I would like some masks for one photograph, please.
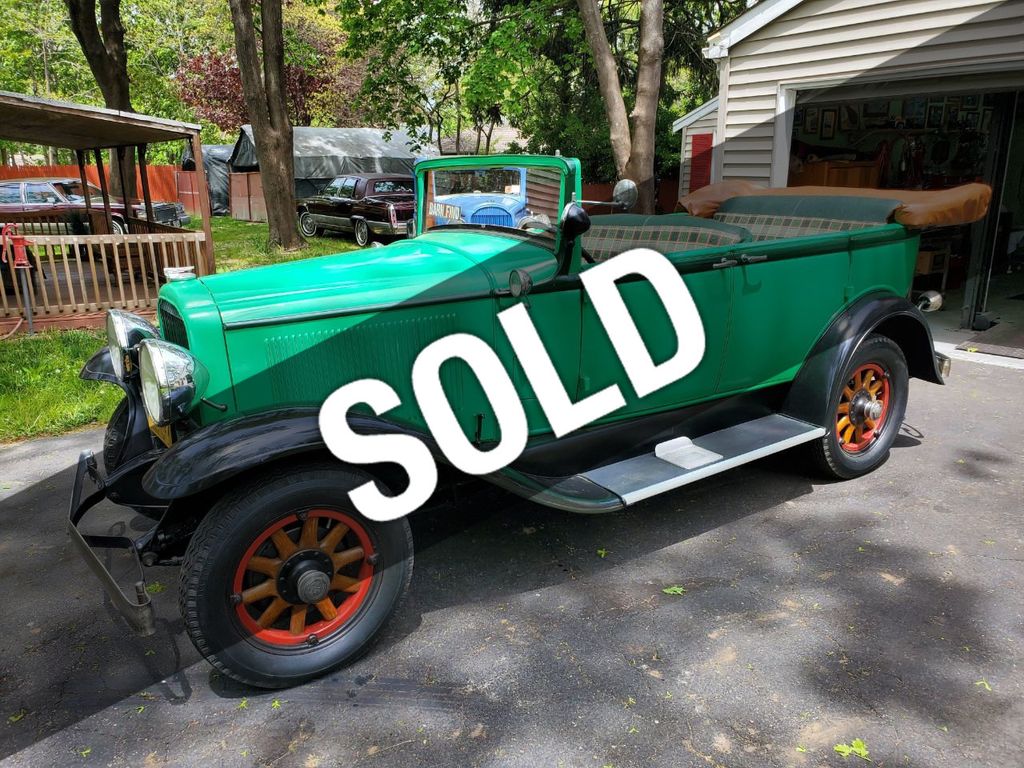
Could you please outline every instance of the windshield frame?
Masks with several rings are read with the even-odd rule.
[[[578,159],[568,157],[521,154],[495,154],[491,155],[449,156],[421,160],[415,164],[416,202],[415,222],[417,234],[425,232],[428,171],[477,170],[491,168],[536,168],[553,169],[559,171],[561,181],[560,185],[558,210],[562,211],[569,202],[582,199],[581,169]],[[566,254],[559,220],[551,222],[555,230],[551,248],[560,260],[559,274],[579,271],[581,260],[581,246],[579,237],[570,251]],[[518,229],[479,224],[448,224],[429,228],[434,233],[450,230],[488,232],[501,236],[522,231]]]

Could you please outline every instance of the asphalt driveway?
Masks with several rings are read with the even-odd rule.
[[[947,388],[913,382],[906,422],[888,464],[856,482],[829,483],[810,477],[790,453],[703,482],[622,513],[593,518],[562,514],[503,496],[497,504],[413,520],[418,558],[410,597],[372,653],[338,674],[297,689],[273,693],[242,689],[213,674],[192,648],[176,615],[174,570],[150,571],[159,618],[157,636],[141,639],[126,635],[64,533],[65,506],[79,449],[99,447],[99,431],[0,449],[0,755],[4,765],[451,766],[829,766],[866,764],[857,756],[841,757],[832,747],[863,739],[876,766],[1014,767],[1024,764],[1024,450],[1024,376],[1018,371],[958,362]]]

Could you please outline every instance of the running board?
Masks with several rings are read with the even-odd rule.
[[[652,452],[582,473],[582,477],[616,494],[627,505],[632,504],[826,435],[824,428],[779,414],[773,414],[693,439],[683,437],[661,443]]]

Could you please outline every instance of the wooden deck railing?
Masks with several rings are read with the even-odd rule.
[[[66,316],[112,308],[133,309],[155,308],[159,288],[165,281],[164,267],[195,266],[197,276],[203,274],[203,253],[204,233],[177,229],[157,234],[100,235],[59,235],[27,236],[32,267],[29,271],[29,293],[33,314],[38,317]],[[0,318],[24,314],[21,277],[14,268],[9,243],[3,252],[7,262],[0,264],[3,279],[0,294]]]
[[[179,227],[173,226],[132,217],[127,220],[129,232],[132,234],[146,234],[150,233],[154,234],[163,233],[178,233],[184,231]]]
[[[73,234],[82,235],[91,233],[100,234],[107,234],[105,217],[102,211],[68,210],[12,211],[0,212],[0,222],[5,224],[12,223],[17,225],[19,234],[28,235],[56,235]]]

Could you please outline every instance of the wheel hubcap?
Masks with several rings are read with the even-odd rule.
[[[286,646],[323,641],[340,630],[366,600],[374,578],[375,555],[372,542],[364,527],[351,516],[332,510],[313,510],[301,515],[291,515],[272,524],[259,535],[241,559],[235,573],[232,601],[241,624],[256,638],[269,644]]]
[[[296,589],[300,601],[309,604],[315,604],[327,597],[331,578],[328,574],[320,571],[307,571],[297,580]]]
[[[868,363],[856,369],[844,387],[836,413],[836,436],[843,450],[850,453],[859,453],[866,449],[877,439],[887,415],[890,399],[890,387],[888,374],[876,363]]]

